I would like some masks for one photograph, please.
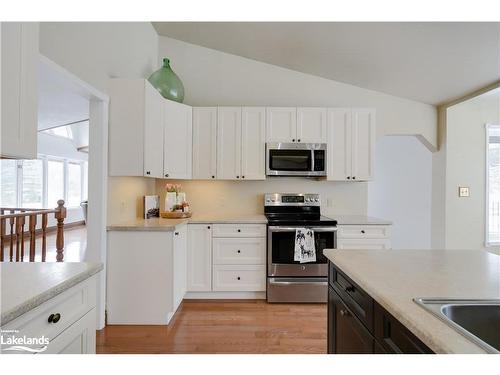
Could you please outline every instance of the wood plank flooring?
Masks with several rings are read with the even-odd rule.
[[[97,333],[97,353],[121,353],[125,354],[138,353],[144,354],[167,353],[269,353],[283,354],[292,353],[326,353],[327,323],[326,304],[269,304],[261,300],[229,301],[209,301],[185,300],[174,317],[169,326],[130,326],[110,325]]]

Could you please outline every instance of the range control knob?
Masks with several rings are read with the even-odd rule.
[[[319,198],[315,198],[314,200],[315,202],[319,202]]]

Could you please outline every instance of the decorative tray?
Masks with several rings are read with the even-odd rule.
[[[162,218],[178,219],[183,218],[188,218],[192,216],[192,212],[161,212],[160,214]]]

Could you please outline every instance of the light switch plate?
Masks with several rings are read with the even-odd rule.
[[[459,197],[468,197],[470,196],[469,187],[459,187]]]

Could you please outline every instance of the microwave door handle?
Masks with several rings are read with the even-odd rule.
[[[315,170],[315,154],[314,149],[311,149],[311,172],[314,172]]]

